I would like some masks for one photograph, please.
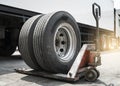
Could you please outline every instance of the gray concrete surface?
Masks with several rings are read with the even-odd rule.
[[[55,80],[43,78],[41,77],[30,76],[16,73],[14,70],[14,69],[19,68],[26,67],[24,68],[29,68],[24,62],[21,58],[20,54],[19,56],[17,51],[16,53],[15,51],[14,56],[3,58],[4,57],[0,57],[0,86],[120,86],[120,50],[113,50],[115,51],[104,52],[101,54],[102,58],[102,65],[97,69],[100,71],[101,75],[97,81],[92,83],[91,82],[87,82],[82,79],[75,83],[69,83]]]

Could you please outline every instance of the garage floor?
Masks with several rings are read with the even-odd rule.
[[[60,81],[49,79],[38,77],[30,76],[16,73],[14,70],[14,69],[19,68],[26,67],[24,68],[29,68],[24,62],[21,58],[21,55],[20,57],[19,52],[16,52],[15,51],[14,56],[3,58],[4,57],[0,57],[0,86],[120,86],[120,48],[119,50],[109,51],[110,52],[106,51],[108,52],[102,52],[101,57],[102,55],[102,65],[97,69],[100,71],[101,75],[97,81],[93,83],[84,81],[84,79],[82,79],[75,83],[68,83]]]

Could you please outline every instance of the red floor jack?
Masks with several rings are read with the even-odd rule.
[[[77,56],[73,64],[67,74],[55,74],[47,72],[40,70],[42,71],[35,71],[30,69],[26,69],[28,70],[21,68],[23,69],[19,68],[21,69],[16,69],[16,72],[29,75],[44,77],[49,78],[60,80],[64,81],[68,81],[73,82],[78,80],[82,77],[84,76],[87,81],[94,81],[98,79],[96,78],[98,78],[100,74],[98,70],[95,68],[101,64],[100,55],[98,52],[94,51],[91,51],[95,49],[95,45],[91,44],[84,44]]]
[[[100,65],[101,65],[101,59],[99,51],[99,21],[98,21],[101,15],[100,10],[100,6],[97,4],[95,3],[92,5],[93,9],[93,14],[95,18],[97,27],[96,32],[97,30],[96,43],[96,48],[94,44],[84,44],[80,50],[74,62],[73,63],[73,64],[67,74],[55,74],[44,71],[43,70],[39,71],[32,70],[30,69],[31,70],[21,69],[16,69],[16,72],[29,75],[44,77],[49,78],[65,81],[71,81],[73,82],[78,80],[82,77],[86,77],[84,78],[88,81],[93,81],[97,80],[97,79],[100,75],[99,71],[95,68]],[[97,49],[96,51],[94,50]]]

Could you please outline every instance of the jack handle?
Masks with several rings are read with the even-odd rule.
[[[97,3],[93,3],[92,5],[92,9],[93,15],[96,21],[96,30],[97,28],[96,33],[96,47],[98,54],[100,50],[100,46],[99,39],[100,38],[99,35],[100,35],[99,30],[99,20],[101,17],[101,8]]]
[[[101,17],[101,8],[97,3],[93,3],[92,6],[92,12],[95,19],[97,22]]]

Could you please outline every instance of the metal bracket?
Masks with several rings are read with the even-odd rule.
[[[79,80],[79,78],[85,75],[86,71],[87,71],[91,68],[95,68],[95,66],[90,66],[89,65],[87,66],[82,67],[84,66],[81,67],[81,65],[84,65],[83,59],[84,57],[84,61],[88,60],[90,58],[85,55],[88,54],[89,57],[89,53],[86,53],[87,52],[93,50],[95,50],[95,45],[93,44],[84,44],[78,54],[72,66],[68,72],[67,74],[59,74],[61,73],[57,74],[51,73],[41,70],[38,71],[25,69],[15,69],[16,72],[29,75],[39,76],[48,78],[60,80],[65,81],[75,82],[75,81]]]
[[[86,50],[90,50],[94,49],[94,45],[90,44],[92,45],[86,44],[85,43],[79,52],[70,70],[67,75],[68,78],[75,78],[76,75],[78,70],[83,57],[84,57],[84,55],[86,51]]]

